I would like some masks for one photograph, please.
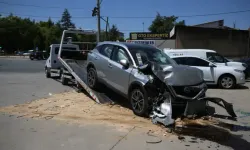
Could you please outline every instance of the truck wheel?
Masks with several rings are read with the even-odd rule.
[[[61,82],[63,85],[67,85],[68,83],[68,77],[67,79],[63,73],[62,72],[61,78]]]
[[[59,71],[59,77],[58,75],[59,79],[61,79],[63,72],[63,70],[61,68]]]
[[[97,74],[95,69],[91,67],[91,68],[88,69],[87,74],[87,82],[89,87],[93,89],[96,89],[98,85]]]
[[[148,115],[148,97],[146,93],[142,88],[138,87],[137,87],[133,89],[129,95],[130,95],[129,98],[131,105],[133,111],[135,115],[141,116],[145,116]]]
[[[46,67],[45,70],[46,77],[49,78],[51,77],[50,69]]]
[[[236,83],[235,79],[234,78],[232,75],[224,75],[220,77],[218,83],[220,88],[227,89],[231,89],[235,87]]]

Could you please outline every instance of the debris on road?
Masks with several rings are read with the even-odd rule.
[[[162,138],[161,140],[158,136],[152,134],[152,130],[149,130],[147,133],[148,137],[150,137],[150,139],[146,140],[146,143],[154,144],[161,143],[162,142]]]

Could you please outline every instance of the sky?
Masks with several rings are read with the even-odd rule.
[[[165,16],[172,16],[170,15],[180,16],[178,20],[185,20],[186,25],[192,25],[224,19],[224,25],[231,27],[233,27],[234,22],[237,28],[244,30],[250,28],[250,11],[246,12],[217,15],[195,16],[193,15],[213,14],[227,12],[250,10],[250,0],[101,0],[101,14],[104,18],[109,17],[109,21],[110,25],[115,24],[121,32],[125,33],[125,36],[128,37],[130,32],[140,32],[144,31],[147,32],[149,27],[157,13],[157,12]],[[96,5],[96,0],[0,0],[0,13],[4,16],[10,13],[22,17],[28,17],[40,21],[48,20],[49,16],[54,22],[58,21],[61,17],[63,10],[67,7],[72,17],[72,22],[75,23],[76,27],[80,27],[83,29],[97,29],[97,18],[91,16],[92,10]],[[104,29],[106,24],[103,20],[101,23],[101,28]],[[30,7],[32,6],[40,6],[38,7]],[[19,6],[21,5],[27,5],[25,6]]]

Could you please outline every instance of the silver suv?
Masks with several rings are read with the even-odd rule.
[[[152,102],[152,98],[149,93],[159,88],[160,85],[155,84],[155,88],[149,90],[145,89],[145,85],[149,82],[152,82],[152,76],[142,73],[139,68],[149,62],[152,62],[160,66],[165,69],[164,78],[164,84],[167,84],[168,90],[171,95],[174,99],[172,101],[172,106],[177,105],[186,106],[187,100],[192,100],[204,96],[206,89],[206,85],[204,84],[202,71],[196,68],[185,66],[177,65],[176,62],[159,49],[152,46],[146,45],[128,43],[118,42],[100,42],[92,51],[88,53],[87,62],[87,82],[90,88],[94,89],[98,87],[98,83],[102,83],[129,99],[133,111],[136,115],[143,116],[147,114],[151,108]]]

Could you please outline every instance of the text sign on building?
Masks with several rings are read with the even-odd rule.
[[[155,41],[151,40],[126,40],[127,43],[131,43],[140,44],[145,44],[155,46]]]
[[[163,34],[159,33],[155,33],[143,32],[133,32],[135,33],[130,33],[130,39],[133,40],[160,40],[169,39],[169,34],[167,33],[161,33]]]

